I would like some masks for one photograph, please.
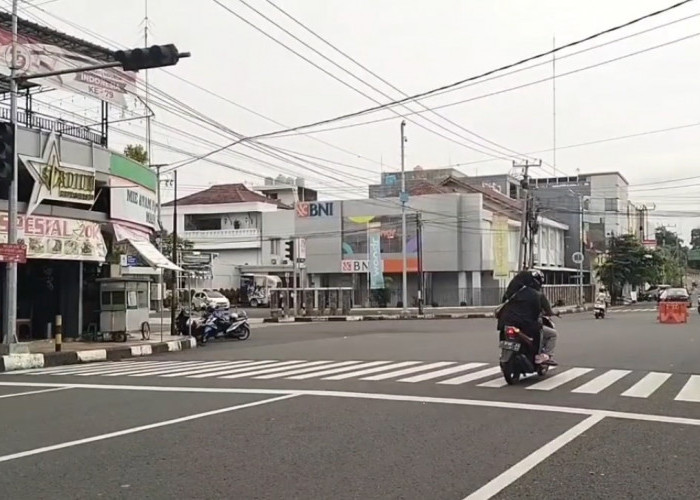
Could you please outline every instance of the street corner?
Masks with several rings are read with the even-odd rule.
[[[109,361],[118,361],[124,359],[142,357],[197,348],[196,338],[186,338],[171,341],[119,346],[112,346],[103,348],[66,350],[57,352],[27,353],[3,355],[0,359],[0,372],[18,372],[40,368],[60,367],[66,365],[94,363]]]

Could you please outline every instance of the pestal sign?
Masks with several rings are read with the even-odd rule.
[[[26,214],[31,215],[37,207],[45,200],[51,200],[92,205],[95,199],[95,169],[61,162],[56,132],[52,132],[48,138],[41,157],[34,157],[22,154],[17,154],[34,180],[34,184]]]

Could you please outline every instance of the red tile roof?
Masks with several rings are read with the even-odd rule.
[[[275,204],[279,206],[285,206],[277,200],[270,199],[263,195],[248,189],[243,183],[237,183],[233,184],[223,184],[212,186],[208,189],[177,199],[178,205],[198,205],[221,204],[251,202],[259,202]],[[173,202],[171,201],[164,204],[164,206],[172,206]]]

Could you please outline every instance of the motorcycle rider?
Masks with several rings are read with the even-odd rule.
[[[208,320],[212,315],[218,321],[227,319],[227,313],[224,309],[218,308],[213,305],[209,305],[206,310]],[[219,331],[215,328],[209,330],[208,334],[204,338],[205,342],[210,339],[215,339],[218,332]]]
[[[544,328],[540,321],[540,315],[544,314],[549,316],[554,315],[548,300],[541,291],[542,286],[545,280],[544,275],[541,271],[533,269],[519,272],[510,282],[503,298],[504,304],[498,314],[497,328],[500,333],[501,339],[503,339],[505,326],[510,325],[517,327],[529,337],[533,339],[536,345],[540,345],[540,339],[542,334],[542,352],[549,356],[543,356],[538,353],[536,357],[536,363],[550,358],[546,363],[554,365],[558,364],[552,359],[553,350],[556,342],[556,331],[550,328]]]
[[[605,306],[607,307],[610,303],[611,298],[605,286],[601,286],[599,290],[599,292],[596,297],[596,303],[601,303]]]

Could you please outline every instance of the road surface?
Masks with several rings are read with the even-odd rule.
[[[532,378],[515,387],[505,386],[498,373],[496,339],[493,320],[443,320],[294,324],[254,330],[251,340],[218,342],[199,349],[133,361],[52,368],[0,375],[0,406],[4,431],[0,446],[0,490],[7,499],[41,498],[440,499],[620,498],[691,499],[698,498],[697,459],[700,434],[700,318],[695,311],[686,325],[658,325],[653,310],[642,306],[612,311],[604,321],[593,320],[591,312],[566,316],[556,321],[560,334],[557,355],[561,365],[544,379]]]

